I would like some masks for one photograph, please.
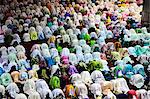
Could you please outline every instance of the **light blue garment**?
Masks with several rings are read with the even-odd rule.
[[[138,64],[134,66],[133,69],[134,73],[137,74],[141,74],[145,79],[147,76],[145,72],[144,67],[144,66],[140,64]]]
[[[92,37],[96,39],[98,38],[98,37],[96,33],[95,32],[91,32],[90,35],[91,39]]]
[[[6,88],[7,91],[12,98],[15,98],[17,94],[19,94],[20,91],[16,83],[10,83]]]
[[[55,48],[51,48],[50,51],[51,57],[54,58],[58,56],[59,56],[58,50]]]
[[[36,49],[34,49],[31,54],[30,56],[33,58],[36,58],[37,56],[42,57],[40,50]]]
[[[121,66],[122,66],[123,68],[124,64],[123,60],[117,60],[114,65],[118,66],[116,65]]]
[[[113,38],[114,37],[114,33],[113,35],[112,31],[108,30],[107,33],[106,37],[109,38]]]
[[[93,60],[93,57],[91,53],[86,53],[84,56],[85,63],[88,63]]]
[[[77,56],[78,63],[80,61],[85,61],[84,58],[83,52],[79,52],[76,54]]]
[[[105,40],[104,37],[99,37],[97,40],[98,45],[99,44],[103,44],[101,43],[105,44]]]
[[[82,46],[86,45],[86,41],[84,39],[80,39],[82,40],[79,40],[79,45]]]
[[[26,70],[30,68],[30,66],[28,62],[24,59],[20,59],[18,63],[19,65],[19,69],[24,70]]]
[[[106,39],[106,32],[105,31],[101,31],[100,33],[100,37],[104,37],[102,38]]]
[[[134,47],[129,47],[128,50],[129,55],[133,55],[134,57],[138,56],[136,54],[136,51]]]

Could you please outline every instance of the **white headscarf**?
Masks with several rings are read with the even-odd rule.
[[[1,92],[4,97],[5,94],[5,87],[2,85],[0,85],[0,94]]]
[[[6,89],[11,97],[15,98],[16,96],[20,91],[17,85],[15,84],[17,83],[10,83],[6,88]]]
[[[93,54],[93,60],[100,61],[101,60],[100,53],[101,52],[93,52],[92,56]]]
[[[84,56],[85,63],[88,63],[93,60],[93,57],[91,53],[86,53]]]
[[[30,36],[30,34],[28,33],[24,33],[23,36],[23,41],[26,42],[27,42],[31,41]]]
[[[90,46],[86,44],[87,45],[82,46],[84,53],[90,53],[91,51],[91,47]]]
[[[105,79],[101,71],[97,70],[95,70],[91,73],[91,77],[94,82],[97,83],[104,81],[105,81]]]
[[[73,64],[77,64],[78,63],[76,54],[72,53],[70,53],[69,58],[69,62],[71,62]]]
[[[91,76],[89,72],[87,71],[83,71],[80,73],[82,81],[83,82],[87,85],[90,85],[92,82]]]
[[[52,48],[50,49],[50,53],[52,57],[53,58],[59,56],[58,50],[56,48]]]
[[[30,90],[36,90],[35,84],[34,80],[30,79],[29,79],[25,81],[23,89],[24,93],[28,94],[29,95],[30,94]]]
[[[138,98],[139,99],[149,99],[148,96],[148,94],[146,90],[145,89],[141,89],[136,91]]]
[[[95,99],[98,94],[98,96],[102,96],[102,92],[101,85],[98,83],[93,83],[92,85],[91,83],[90,90],[92,94],[94,94]]]
[[[75,88],[79,99],[83,99],[88,98],[88,91],[86,85],[83,83],[79,83],[81,84],[77,84]]]
[[[143,76],[139,74],[136,74],[132,76],[130,80],[130,83],[135,86],[135,87],[140,88],[144,85],[144,77]]]
[[[69,56],[70,54],[70,52],[68,48],[63,48],[62,51],[61,56]]]
[[[22,93],[18,94],[17,94],[15,98],[16,99],[27,99],[26,95]]]
[[[41,46],[41,52],[44,58],[45,57],[50,57],[50,52],[47,44],[46,43],[42,43]]]
[[[125,79],[123,78],[117,78],[119,79],[111,80],[113,87],[114,93],[119,94],[125,93],[126,94],[129,90],[129,88]]]
[[[54,98],[55,98],[59,95],[61,95],[59,94],[63,95],[63,99],[65,99],[65,96],[62,90],[58,88],[57,88],[52,91],[53,97]]]
[[[75,73],[70,76],[71,82],[71,83],[75,84],[76,82],[81,81],[81,75],[79,73]]]
[[[17,45],[15,48],[18,54],[18,52],[24,52],[25,54],[25,48],[21,45]]]
[[[37,93],[38,91],[42,99],[45,99],[47,94],[49,94],[49,97],[52,98],[53,98],[53,97],[52,93],[47,84],[45,81],[46,80],[40,79],[36,81],[36,87]]]
[[[36,92],[32,91],[31,92],[28,97],[28,99],[41,99],[40,94],[39,93],[35,91]]]

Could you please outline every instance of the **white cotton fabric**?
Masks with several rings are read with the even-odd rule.
[[[36,87],[37,93],[38,91],[42,99],[45,99],[47,94],[49,93],[49,97],[52,98],[53,98],[53,97],[52,93],[47,84],[45,81],[46,80],[40,79],[36,81]]]
[[[28,97],[28,99],[41,99],[40,94],[39,93],[35,91],[31,91]]]
[[[144,77],[143,76],[139,74],[136,74],[132,76],[130,80],[130,83],[138,88],[141,88],[144,84]]]
[[[18,87],[15,83],[10,83],[6,88],[6,89],[10,95],[11,97],[15,98],[16,96],[20,91]]]
[[[91,76],[89,72],[87,71],[83,71],[80,73],[82,81],[83,82],[87,85],[90,85],[92,82]]]
[[[79,40],[79,45],[82,47],[86,45],[86,41],[84,39],[80,39],[82,40]]]
[[[70,54],[70,52],[68,48],[63,48],[62,51],[61,56],[69,56]]]
[[[20,52],[24,52],[25,53],[26,52],[24,47],[21,45],[17,45],[15,48],[18,54]]]
[[[58,50],[55,48],[51,48],[50,51],[51,57],[53,58],[59,56]]]
[[[136,93],[138,97],[138,99],[149,99],[148,96],[148,94],[146,90],[144,89],[139,89],[141,90],[137,90]]]
[[[84,57],[85,63],[88,63],[93,60],[93,57],[91,53],[88,53],[84,54]]]
[[[0,43],[4,43],[4,37],[5,39],[4,35],[0,35]]]
[[[94,94],[95,99],[98,94],[98,96],[102,96],[102,92],[101,85],[97,83],[94,83],[90,85],[90,90],[92,94]]]
[[[105,79],[101,71],[97,70],[94,70],[91,74],[91,76],[92,80],[96,83],[101,83],[99,82],[105,81]]]
[[[111,80],[113,87],[113,89],[114,93],[119,94],[124,94],[122,93],[126,94],[129,90],[129,88],[125,79],[123,78],[119,78],[117,79]]]
[[[52,32],[48,26],[46,26],[43,30],[43,32],[45,35],[47,39],[52,35]]]
[[[27,99],[26,95],[22,93],[18,94],[17,94],[15,98],[16,99]]]
[[[75,88],[79,99],[83,99],[88,98],[88,91],[86,85],[83,83],[79,83],[81,84],[77,84]]]
[[[91,51],[91,47],[90,46],[86,44],[87,45],[82,46],[84,53],[90,53]]]
[[[30,94],[30,90],[36,90],[35,84],[34,80],[30,79],[29,79],[25,81],[23,88],[24,93],[28,94],[29,95]]]
[[[39,56],[41,57],[42,56],[40,50],[36,49],[34,49],[31,54],[30,56],[33,58],[37,58],[35,57]]]
[[[100,61],[101,60],[100,53],[101,52],[93,52],[92,56],[93,54],[93,60]]]
[[[60,69],[57,63],[56,65],[52,65],[51,70],[51,76],[50,74],[51,78],[57,70]]]
[[[53,97],[54,98],[55,98],[59,95],[61,95],[59,94],[63,95],[63,99],[65,99],[65,96],[62,90],[58,88],[57,88],[52,91]]]
[[[111,92],[109,92],[108,95],[103,98],[104,99],[117,99],[115,95]]]
[[[79,73],[75,73],[70,76],[71,82],[72,83],[74,84],[78,81],[83,81],[81,79],[81,75]]]
[[[0,94],[1,92],[4,97],[5,94],[5,87],[2,85],[0,85]]]
[[[73,64],[77,64],[78,63],[76,54],[72,53],[70,53],[69,58],[69,62],[71,62]]]
[[[101,60],[101,61],[103,65],[103,69],[102,67],[101,71],[110,71],[109,67],[108,66],[108,62],[105,60]]]
[[[30,34],[28,33],[24,33],[23,36],[23,41],[26,42],[27,42],[31,41],[30,36]]]
[[[67,43],[65,42],[70,43],[71,39],[70,41],[70,38],[68,34],[64,34],[66,35],[62,35],[63,43]]]

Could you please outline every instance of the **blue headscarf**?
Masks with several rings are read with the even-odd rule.
[[[28,79],[28,74],[25,72],[21,72],[20,74],[20,78],[21,80],[25,80]]]
[[[123,69],[123,73],[127,78],[131,78],[131,77],[134,73],[133,72],[133,68],[131,64],[126,64]]]
[[[3,67],[1,63],[0,66],[0,76],[5,72]]]

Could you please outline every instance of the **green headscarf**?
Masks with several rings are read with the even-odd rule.
[[[103,65],[102,62],[94,60],[89,62],[89,66],[87,67],[88,69],[88,71],[99,70],[103,69]]]
[[[12,83],[12,79],[10,74],[8,73],[3,73],[1,76],[2,85],[7,86],[11,83]]]
[[[96,42],[95,40],[90,40],[90,46],[94,46]]]
[[[59,53],[60,52],[61,54],[62,50],[62,47],[59,45],[57,45],[57,49]]]
[[[136,33],[142,33],[142,29],[140,28],[138,28],[134,31],[136,31]]]
[[[90,36],[87,32],[84,36],[84,40],[89,41],[90,40]]]
[[[49,85],[50,85],[52,89],[59,88],[60,88],[60,80],[57,76],[53,76],[50,80]]]

